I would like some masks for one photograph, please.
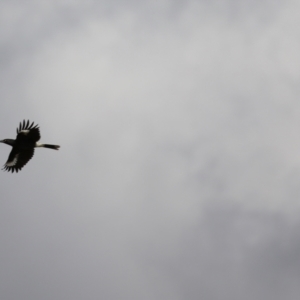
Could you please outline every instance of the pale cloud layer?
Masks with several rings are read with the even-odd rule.
[[[161,1],[156,6],[150,2],[61,1],[20,3],[3,1],[0,8],[1,78],[1,136],[13,138],[18,122],[27,117],[41,125],[42,141],[62,145],[60,152],[37,150],[32,161],[18,174],[0,173],[2,184],[2,208],[0,214],[1,261],[0,282],[1,299],[218,299],[296,299],[299,292],[299,198],[300,194],[299,147],[300,107],[299,100],[299,2],[253,1],[248,3],[237,1]],[[4,164],[10,149],[1,144],[1,156]]]

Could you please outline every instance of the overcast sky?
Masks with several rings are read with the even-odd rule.
[[[42,1],[38,0],[22,1],[2,0],[0,6],[0,138],[15,138],[16,128],[21,120],[28,119],[40,124],[42,142],[62,145],[60,150],[36,149],[34,158],[17,174],[0,172],[0,300],[64,300],[68,299],[173,300],[296,300],[300,293],[300,42],[300,1],[180,0],[140,1],[76,0]],[[0,143],[0,156],[3,165],[6,161],[11,147]]]

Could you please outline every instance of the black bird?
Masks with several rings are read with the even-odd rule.
[[[33,156],[35,147],[41,147],[53,149],[57,150],[61,147],[57,145],[43,144],[37,142],[40,140],[40,133],[38,125],[34,125],[33,121],[30,125],[29,119],[27,122],[24,120],[22,121],[17,129],[17,136],[15,140],[11,139],[5,139],[0,141],[0,142],[4,143],[13,147],[10,153],[7,161],[4,166],[2,170],[10,171],[13,173],[14,171],[19,172]]]

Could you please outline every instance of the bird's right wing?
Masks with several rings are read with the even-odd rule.
[[[29,160],[33,157],[34,153],[34,149],[31,149],[20,152],[18,152],[13,149],[12,149],[9,156],[7,161],[3,167],[3,170],[10,171],[13,173],[15,171],[17,172],[23,168]]]
[[[31,123],[31,125],[28,119],[27,123],[24,119],[22,124],[22,121],[17,129],[17,140],[29,139],[35,141],[33,142],[37,142],[40,138],[40,134],[38,125],[35,125],[34,127],[34,122]]]

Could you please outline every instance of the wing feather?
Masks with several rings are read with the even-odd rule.
[[[33,121],[30,125],[30,121],[28,119],[27,123],[24,119],[22,124],[20,121],[19,128],[17,128],[17,140],[25,140],[25,139],[29,141],[36,142],[39,140],[40,140],[40,133],[38,125],[35,125],[34,127],[34,123]]]
[[[15,171],[17,172],[21,170],[33,156],[34,154],[34,149],[29,149],[21,152],[15,151],[17,150],[12,149],[9,156],[7,161],[3,167],[3,170],[5,170],[12,173]]]

